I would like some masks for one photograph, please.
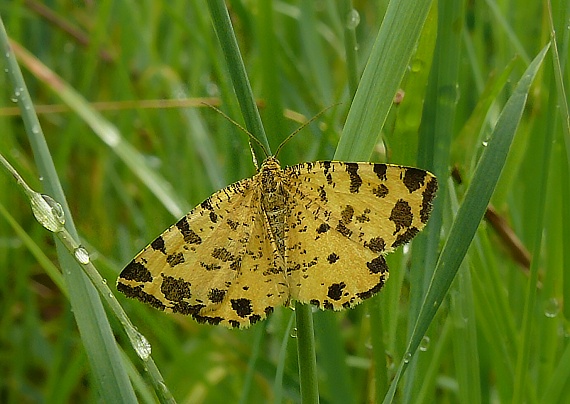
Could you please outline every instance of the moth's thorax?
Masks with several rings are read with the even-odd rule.
[[[285,243],[286,221],[288,214],[288,193],[286,187],[286,183],[287,179],[283,172],[278,161],[275,157],[271,156],[264,161],[260,169],[261,187],[261,204],[268,220],[271,231],[274,237],[281,255],[285,256]]]

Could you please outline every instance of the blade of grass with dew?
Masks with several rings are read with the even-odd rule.
[[[251,87],[246,73],[245,68],[227,9],[223,0],[208,0],[207,2],[211,18],[225,58],[228,71],[230,75],[245,122],[248,130],[265,148],[268,154],[272,152],[268,142],[255,101]],[[259,163],[266,157],[257,144],[252,145]]]
[[[85,121],[104,143],[108,145],[111,149],[153,193],[173,216],[180,217],[189,210],[189,206],[181,200],[173,190],[172,185],[150,168],[141,154],[130,144],[122,138],[116,127],[106,120],[98,111],[94,110],[84,98],[40,61],[16,43],[11,42],[20,61],[37,77],[46,84],[75,112]]]
[[[560,177],[562,180],[560,185],[562,201],[562,206],[569,206],[570,200],[570,184],[569,180],[570,166],[570,111],[567,98],[563,70],[564,66],[568,72],[568,52],[562,53],[562,61],[558,49],[558,42],[556,32],[563,31],[561,49],[568,49],[570,40],[570,36],[566,27],[566,22],[570,13],[570,8],[566,7],[566,12],[563,19],[558,18],[562,25],[556,29],[553,17],[551,1],[547,3],[548,8],[549,26],[552,40],[553,50],[552,50],[554,70],[554,77],[556,85],[556,92],[558,99],[558,103],[556,109],[560,111],[562,127],[562,137],[564,146],[566,161],[560,165],[562,173]],[[567,246],[570,239],[570,213],[569,209],[562,209],[563,233],[562,231],[563,241],[562,245]],[[562,282],[563,286],[562,293],[564,297],[564,301],[570,301],[570,275],[565,271]],[[570,254],[566,253],[563,256],[563,268],[570,268]],[[563,311],[566,319],[570,319],[570,304],[563,304]]]
[[[546,45],[526,70],[503,109],[489,142],[482,155],[464,199],[459,209],[439,259],[412,334],[410,338],[404,359],[400,364],[396,375],[385,398],[384,403],[392,402],[400,377],[407,367],[410,358],[416,351],[425,333],[443,300],[465,255],[484,213],[502,170],[511,143],[521,118],[531,84],[541,64],[550,45]]]
[[[418,165],[431,169],[438,179],[438,196],[435,200],[428,225],[424,233],[419,235],[414,244],[416,251],[412,256],[410,304],[408,322],[408,339],[410,336],[436,263],[443,219],[443,212],[447,197],[447,186],[448,166],[458,98],[458,81],[461,56],[462,32],[465,15],[465,1],[437,2],[438,12],[437,38],[432,68],[430,72],[428,88],[420,128],[420,139],[418,151]],[[421,366],[426,363],[418,363],[419,357],[415,357],[410,364],[404,387],[404,400],[409,401],[411,396],[415,394],[421,384],[417,382],[417,377],[421,378]]]
[[[119,351],[103,306],[96,291],[72,256],[66,251],[61,242],[56,239],[56,247],[66,283],[72,308],[93,373],[93,379],[102,398],[109,402],[136,403],[136,397],[130,382],[124,365],[119,356]],[[0,45],[6,68],[19,103],[25,128],[34,153],[40,175],[44,178],[45,190],[61,202],[66,220],[66,227],[74,237],[78,238],[68,206],[48,148],[21,72],[10,47],[8,37],[2,20],[0,18]]]
[[[281,73],[280,71],[281,67],[278,61],[278,44],[274,26],[275,18],[273,9],[274,1],[270,0],[259,0],[259,17],[255,22],[258,34],[260,50],[259,61],[260,63],[261,95],[266,102],[264,117],[265,126],[267,130],[274,138],[274,142],[284,138],[289,133],[281,133],[287,126],[283,114],[283,107],[282,94],[280,82]]]
[[[531,254],[530,277],[528,282],[524,305],[521,334],[521,342],[518,347],[512,402],[514,404],[525,401],[536,402],[536,388],[533,382],[534,376],[529,369],[529,364],[531,360],[531,347],[533,343],[533,328],[535,320],[539,268],[542,264],[540,251],[543,239],[546,201],[548,193],[548,174],[550,169],[552,146],[557,119],[549,119],[542,135],[542,156],[537,149],[537,154],[535,172],[538,179],[538,186],[536,190],[538,196],[537,214],[528,220],[535,220],[532,227],[535,231]],[[554,111],[558,102],[558,93],[551,88],[548,101],[548,110]]]
[[[428,0],[403,0],[390,2],[383,21],[354,98],[335,154],[333,159],[344,161],[368,161],[393,102],[393,98],[400,84],[414,50],[432,2]]]
[[[165,385],[162,377],[150,355],[151,351],[150,345],[144,336],[135,328],[107,285],[106,281],[92,263],[89,253],[80,243],[77,237],[72,235],[65,227],[65,219],[63,207],[57,202],[46,195],[41,195],[30,188],[21,176],[0,154],[0,162],[9,173],[13,176],[28,198],[35,218],[45,228],[54,233],[58,240],[76,260],[85,274],[121,324],[138,356],[142,359],[161,403],[172,403],[174,400]]]

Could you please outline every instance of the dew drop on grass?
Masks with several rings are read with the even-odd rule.
[[[133,346],[138,356],[143,360],[147,360],[151,354],[152,349],[150,344],[146,338],[141,334],[137,331],[134,331],[131,339],[133,343]]]
[[[349,29],[354,29],[359,25],[360,21],[360,15],[356,9],[352,9],[347,15],[346,26]]]
[[[425,65],[424,61],[418,58],[413,58],[409,66],[410,71],[414,73],[418,73],[419,72],[423,69]]]
[[[403,358],[404,363],[409,363],[412,357],[412,354],[410,352],[406,352]]]
[[[427,351],[429,349],[430,343],[430,339],[428,336],[424,336],[421,341],[419,346],[419,350],[423,352]]]
[[[544,307],[544,312],[545,316],[549,318],[553,318],[557,316],[560,310],[560,307],[557,299],[555,298],[551,298],[546,301]]]
[[[55,232],[61,231],[65,223],[65,217],[63,209],[59,203],[49,196],[35,193],[31,197],[31,205],[33,213],[36,219],[43,226],[50,231]]]
[[[297,328],[293,328],[290,335],[292,339],[293,338],[297,338]]]
[[[85,248],[80,246],[81,247],[76,248],[74,252],[74,255],[77,261],[82,264],[88,264],[90,261],[89,253],[88,252]]]

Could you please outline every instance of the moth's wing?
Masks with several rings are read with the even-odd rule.
[[[426,225],[431,209],[431,203],[437,188],[436,178],[428,172],[419,169],[385,164],[331,162],[326,161],[296,165],[286,169],[291,203],[291,213],[288,225],[285,260],[292,299],[311,303],[321,308],[338,310],[355,305],[379,291],[388,277],[388,269],[384,256],[396,247],[409,241]]]
[[[199,322],[244,328],[266,317],[275,306],[282,305],[289,297],[283,267],[283,259],[276,252],[275,244],[267,236],[266,218],[261,210],[258,182],[259,176],[238,182],[218,191],[168,229],[134,258],[120,274],[117,286],[118,290],[162,310],[190,315]]]

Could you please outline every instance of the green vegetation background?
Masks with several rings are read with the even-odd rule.
[[[389,4],[383,1],[295,2],[257,0],[227,2],[244,62],[272,150],[305,119],[335,105],[285,146],[279,157],[284,165],[334,157],[416,165],[436,172],[441,186],[432,223],[417,242],[388,256],[391,277],[383,292],[349,312],[314,312],[318,386],[321,403],[382,402],[391,383],[405,364],[408,370],[393,385],[396,402],[564,402],[570,394],[570,308],[563,303],[570,297],[569,255],[570,235],[569,138],[566,89],[570,7],[565,1],[543,2],[417,2],[417,10],[396,14],[391,32],[374,44]],[[0,14],[15,49],[82,244],[113,292],[116,275],[136,253],[186,211],[218,189],[255,172],[245,134],[199,101],[205,97],[239,122],[244,122],[206,1],[84,2],[48,1],[13,1],[0,4]],[[106,320],[79,334],[75,316],[84,316],[94,295],[80,293],[72,311],[68,298],[75,282],[61,276],[61,271],[81,271],[59,259],[53,237],[33,219],[25,197],[6,172],[0,172],[0,397],[2,403],[108,401],[122,385],[93,374],[93,362],[111,355],[93,349],[94,334],[105,334]],[[281,307],[266,321],[242,331],[199,325],[187,318],[166,314],[118,296],[131,320],[153,345],[152,355],[168,388],[178,402],[300,402],[295,312]],[[18,91],[3,74],[0,78],[0,151],[35,190],[47,192],[15,102]],[[121,348],[115,362],[102,360],[95,367],[114,380],[126,371],[139,400],[152,403],[157,399],[145,372],[115,317],[107,316]],[[459,246],[470,243],[469,228],[478,225],[477,200],[486,207],[484,192],[494,190],[491,203],[501,222],[481,221],[457,275],[446,263],[464,259]],[[441,304],[414,356],[407,355],[420,315]],[[529,92],[516,84],[533,77],[529,64],[550,40],[555,31],[557,47],[551,46]],[[351,102],[370,54],[387,70],[363,78],[353,107]],[[423,6],[425,23],[417,22],[419,40],[410,59],[407,54],[414,27],[409,18]],[[500,158],[493,140],[502,134],[514,134],[507,160]],[[403,74],[397,101],[387,90],[363,97],[378,77],[380,89],[387,89]],[[523,106],[519,90],[529,97],[522,118],[507,105]],[[425,299],[427,289],[445,292],[445,299]],[[431,281],[439,254],[448,251],[437,264],[436,282]],[[392,106],[387,115],[373,114],[384,106]],[[386,45],[385,57],[376,47]]]

